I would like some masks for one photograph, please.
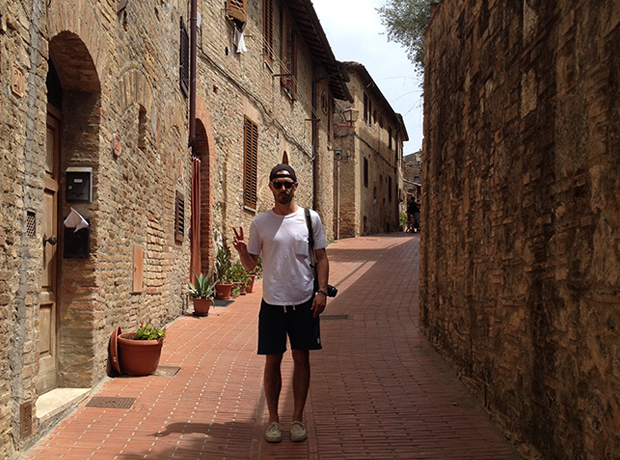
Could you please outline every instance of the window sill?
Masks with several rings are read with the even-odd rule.
[[[250,207],[246,205],[244,205],[244,210],[247,211],[251,212],[255,214],[258,213],[258,210]]]

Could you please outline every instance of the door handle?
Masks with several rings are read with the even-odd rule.
[[[43,239],[44,245],[47,243],[48,243],[53,246],[57,244],[57,239],[55,235],[51,235],[48,239],[44,233]]]

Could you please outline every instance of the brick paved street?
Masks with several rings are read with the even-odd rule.
[[[285,354],[280,414],[285,431],[283,443],[272,445],[262,441],[267,418],[261,382],[264,358],[256,355],[258,308],[261,286],[258,282],[253,294],[238,297],[230,306],[212,308],[208,318],[183,317],[170,325],[160,365],[181,367],[176,375],[109,379],[95,396],[136,398],[131,409],[106,409],[85,407],[90,398],[27,454],[26,459],[122,459],[324,459],[461,459],[516,460],[520,458],[439,357],[418,329],[417,278],[419,255],[418,235],[393,234],[342,240],[330,246],[331,282],[339,288],[339,295],[328,303],[321,325],[324,350],[312,353],[312,381],[306,412],[310,440],[301,444],[288,441],[292,401],[290,353]]]

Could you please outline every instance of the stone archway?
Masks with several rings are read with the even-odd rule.
[[[96,199],[79,202],[68,202],[66,195],[61,195],[57,201],[60,273],[57,281],[58,295],[57,346],[57,387],[91,387],[100,377],[97,364],[105,359],[98,343],[97,333],[102,333],[94,328],[98,318],[102,316],[104,303],[98,296],[95,256],[87,251],[76,256],[75,240],[70,238],[72,232],[64,229],[62,222],[73,208],[92,223],[96,221],[97,203]],[[100,154],[101,85],[96,65],[86,43],[75,33],[65,30],[52,37],[49,45],[50,61],[57,74],[60,97],[47,97],[51,104],[55,102],[60,107],[49,107],[48,111],[54,112],[60,124],[59,177],[60,190],[66,190],[66,168],[92,168],[92,190],[97,191]],[[97,237],[97,227],[92,225],[88,230],[91,241]]]

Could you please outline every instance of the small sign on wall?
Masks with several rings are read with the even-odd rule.
[[[121,152],[121,142],[119,134],[113,133],[112,138],[112,151],[114,156],[116,157],[120,156]]]
[[[23,97],[25,89],[25,77],[24,70],[15,64],[12,65],[11,80],[11,89],[13,93],[19,97]]]

